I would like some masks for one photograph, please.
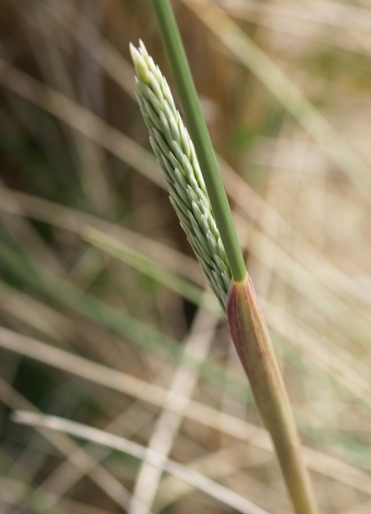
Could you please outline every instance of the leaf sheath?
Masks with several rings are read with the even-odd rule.
[[[243,282],[233,283],[229,296],[227,306],[227,315],[233,342],[250,382],[257,406],[264,422],[272,438],[288,490],[297,514],[313,514],[317,512],[308,474],[303,461],[299,438],[297,432],[293,415],[281,374],[274,353],[268,330],[257,300],[251,279],[249,275]]]

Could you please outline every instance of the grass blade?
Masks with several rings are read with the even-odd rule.
[[[222,240],[226,251],[234,280],[241,281],[246,275],[246,270],[228,202],[220,174],[218,165],[207,128],[202,113],[198,97],[180,36],[171,6],[168,0],[154,0],[153,5],[171,65],[172,70],[190,133],[203,174],[211,204],[213,209]]]

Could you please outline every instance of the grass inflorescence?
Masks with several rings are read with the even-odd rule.
[[[136,71],[137,96],[143,116],[149,131],[151,145],[169,186],[170,200],[177,214],[182,227],[212,288],[215,293],[224,312],[226,307],[226,300],[231,281],[231,271],[224,247],[215,220],[213,212],[193,144],[187,130],[175,105],[171,92],[166,80],[141,41],[138,50],[131,44],[131,52]]]
[[[271,436],[296,514],[317,514],[316,504],[308,474],[305,467],[293,414],[273,348],[267,326],[257,300],[251,279],[247,274],[234,225],[210,139],[203,119],[194,84],[170,2],[154,2],[156,15],[175,79],[188,125],[196,146],[197,152],[204,169],[202,175],[193,145],[174,103],[168,86],[159,69],[148,54],[142,41],[138,50],[131,46],[131,51],[136,69],[139,104],[150,133],[151,145],[162,168],[170,188],[170,198],[190,242],[226,314],[233,342],[249,380],[258,409]],[[212,205],[217,215],[214,220]]]

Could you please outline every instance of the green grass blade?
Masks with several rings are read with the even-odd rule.
[[[181,101],[191,137],[193,141],[206,185],[207,190],[216,220],[229,262],[234,280],[239,282],[243,280],[246,275],[246,269],[225,191],[222,181],[218,165],[201,109],[200,104],[176,22],[169,0],[152,0],[163,39],[168,55],[179,96]]]

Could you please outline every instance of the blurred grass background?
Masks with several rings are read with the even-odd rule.
[[[149,0],[1,0],[0,5],[0,271],[0,509],[2,513],[115,513],[258,512],[254,504],[272,514],[292,513],[272,448],[255,410],[250,391],[218,309],[176,219],[149,144],[147,132],[134,97],[134,75],[128,45],[142,39],[168,79],[173,84]],[[371,154],[370,150],[371,14],[368,2],[220,0],[182,0],[173,3],[206,118],[220,162],[246,261],[270,328],[299,427],[321,513],[366,514],[371,510],[371,314]],[[127,455],[52,432],[12,423],[9,415],[13,409],[37,410],[112,432],[161,453],[213,480],[216,497]],[[236,493],[241,508],[229,504],[226,488]]]

